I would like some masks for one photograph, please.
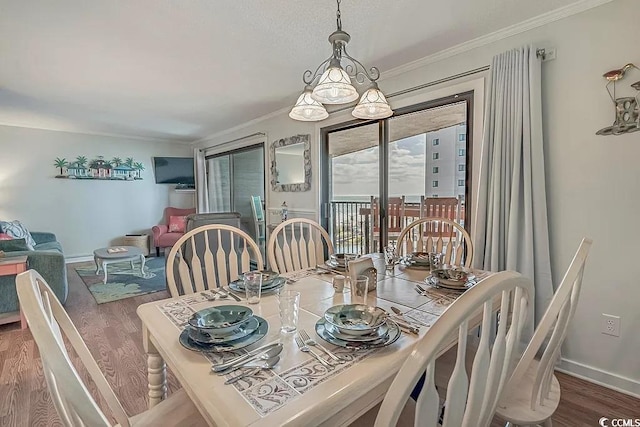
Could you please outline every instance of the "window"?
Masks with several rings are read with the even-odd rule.
[[[436,138],[432,140],[432,145],[434,146],[438,146],[439,144],[439,138]]]
[[[434,188],[438,187],[438,182],[439,181],[435,180],[433,181],[432,182],[432,187]]]
[[[458,166],[458,171],[465,171],[465,164],[461,164],[459,165]]]
[[[466,134],[459,134],[459,139],[457,140],[461,141],[459,142],[466,141]]]
[[[438,194],[432,194],[432,197],[436,198],[439,197]]]
[[[465,149],[459,149],[458,151],[458,155],[461,156],[465,156]]]
[[[459,179],[458,182],[458,186],[464,186],[465,184],[465,183],[463,179]]]
[[[433,153],[433,160],[435,160],[439,159],[439,153],[435,152],[437,153]]]
[[[435,174],[439,173],[439,167],[433,167],[433,173]]]

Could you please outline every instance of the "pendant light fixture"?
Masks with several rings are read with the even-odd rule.
[[[350,35],[342,29],[340,5],[341,0],[337,0],[337,30],[332,33],[329,38],[333,51],[332,55],[318,66],[314,72],[306,70],[303,75],[303,80],[306,86],[289,115],[292,119],[304,121],[318,121],[327,118],[328,114],[322,104],[344,104],[352,102],[358,99],[359,95],[352,83],[352,79],[359,85],[370,84],[351,114],[355,117],[368,120],[385,118],[391,116],[393,112],[377,84],[380,74],[376,67],[366,68],[361,62],[350,56],[346,50],[346,46],[350,40]],[[317,85],[313,86],[317,79]]]

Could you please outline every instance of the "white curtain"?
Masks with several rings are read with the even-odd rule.
[[[537,58],[535,47],[529,46],[499,54],[493,58],[486,105],[476,224],[474,240],[477,250],[474,262],[475,267],[493,271],[514,270],[532,279],[535,286],[535,323],[541,318],[553,295],[553,290],[550,263],[543,147],[541,94],[541,61]]]
[[[196,184],[196,211],[199,213],[204,213],[209,212],[209,198],[206,168],[205,152],[195,147],[194,151]]]

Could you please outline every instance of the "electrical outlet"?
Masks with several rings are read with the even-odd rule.
[[[620,317],[603,313],[602,316],[602,328],[601,333],[617,337],[621,336],[620,335]]]

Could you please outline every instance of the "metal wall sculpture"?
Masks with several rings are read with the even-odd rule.
[[[596,132],[597,135],[618,135],[635,132],[640,130],[640,104],[639,100],[640,90],[640,80],[630,85],[636,92],[636,97],[624,97],[616,98],[616,83],[624,78],[629,70],[640,70],[638,67],[630,63],[619,69],[612,70],[602,75],[607,81],[606,89],[614,105],[615,119],[613,125],[603,128]]]

